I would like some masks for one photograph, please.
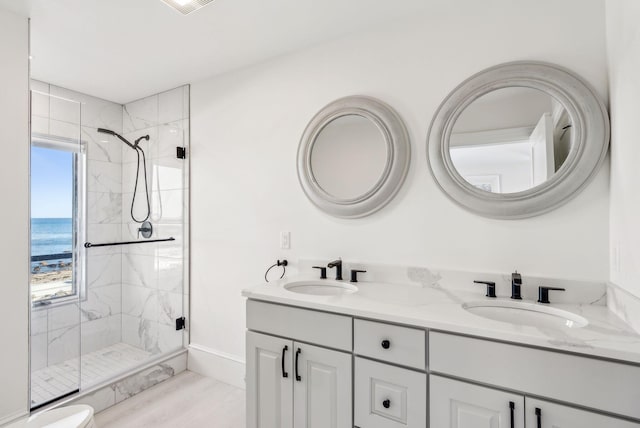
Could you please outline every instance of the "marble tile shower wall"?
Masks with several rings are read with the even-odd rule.
[[[184,315],[188,297],[185,262],[188,256],[186,252],[188,193],[188,161],[176,158],[176,147],[189,147],[189,86],[185,86],[126,104],[123,111],[123,129],[125,137],[132,141],[144,135],[149,135],[150,139],[140,143],[147,156],[147,176],[149,187],[151,210],[149,219],[153,225],[153,238],[159,239],[173,237],[176,241],[124,247],[122,251],[122,291],[123,295],[122,318],[122,338],[124,342],[144,349],[154,354],[175,350],[183,347],[183,332],[175,330],[175,319]],[[137,158],[135,151],[123,145],[122,152],[123,167],[122,198],[122,235],[125,240],[136,239],[140,225],[132,220],[130,211],[135,183]],[[146,204],[141,170],[133,213],[138,220],[146,216]]]
[[[122,236],[122,144],[113,137],[97,133],[97,127],[103,127],[122,133],[122,106],[117,104],[37,81],[32,81],[32,132],[62,137],[77,138],[80,130],[81,139],[86,142],[87,190],[87,240],[93,242],[107,242],[120,240]],[[121,251],[120,247],[92,248],[87,253],[87,268],[86,297],[79,306],[75,303],[49,308],[36,308],[32,311],[31,330],[31,367],[33,371],[78,356],[79,351],[85,354],[122,341]]]

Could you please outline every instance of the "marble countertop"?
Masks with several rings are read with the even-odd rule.
[[[568,311],[586,318],[590,324],[581,328],[559,327],[536,327],[492,320],[471,313],[461,307],[463,303],[485,300],[497,301],[484,296],[484,288],[474,286],[457,288],[451,285],[455,281],[418,281],[402,283],[363,281],[357,283],[358,292],[331,296],[310,295],[292,292],[284,288],[285,284],[296,281],[307,281],[320,282],[315,276],[296,276],[245,289],[242,294],[247,298],[320,310],[445,331],[582,354],[636,363],[640,363],[640,335],[609,310],[604,303],[607,298],[603,295],[590,301],[544,305]],[[535,303],[530,292],[523,302]],[[498,299],[510,300],[507,296]]]

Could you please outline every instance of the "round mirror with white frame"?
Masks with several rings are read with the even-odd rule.
[[[326,213],[343,218],[357,218],[371,214],[384,206],[394,197],[406,177],[410,160],[410,147],[408,133],[398,114],[389,106],[374,98],[362,96],[350,96],[332,102],[317,113],[306,127],[299,146],[297,162],[299,180],[306,195],[316,206]]]
[[[428,159],[432,174],[443,191],[453,200],[468,210],[487,217],[509,219],[531,217],[551,210],[563,204],[579,193],[595,175],[605,158],[609,142],[609,121],[606,108],[593,89],[576,75],[563,68],[551,64],[535,62],[513,62],[490,68],[471,77],[451,92],[436,112],[429,131],[428,146]]]

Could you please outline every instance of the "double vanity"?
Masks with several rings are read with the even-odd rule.
[[[604,284],[523,276],[521,282],[522,300],[512,299],[513,276],[384,266],[350,266],[355,270],[368,270],[351,283],[349,274],[345,280],[319,278],[311,268],[318,263],[300,261],[299,271],[309,274],[253,287],[244,291],[247,302],[247,427],[310,428],[347,427],[516,428],[531,427],[594,428],[640,428],[640,336],[607,309]],[[552,304],[538,303],[540,286],[566,289],[551,295]],[[483,285],[474,284],[474,280],[492,283],[497,297],[487,297]]]
[[[328,263],[299,262],[296,268],[303,275],[247,289],[247,426],[251,428],[426,428],[640,428],[640,336],[607,309],[607,285],[600,283],[509,275],[439,271],[422,268],[359,265],[345,266],[338,260]],[[609,119],[605,106],[591,86],[576,74],[556,65],[529,61],[503,64],[481,71],[458,85],[444,100],[432,118],[426,149],[429,172],[441,191],[461,207],[480,216],[509,221],[545,214],[567,202],[588,185],[604,162],[609,146]],[[366,96],[349,96],[326,105],[311,120],[301,137],[297,159],[299,184],[312,205],[329,216],[354,220],[378,212],[396,196],[412,163],[409,133],[399,115],[385,102]]]

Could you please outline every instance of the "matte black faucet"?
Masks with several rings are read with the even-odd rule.
[[[522,279],[520,274],[516,272],[512,273],[511,277],[512,287],[512,294],[511,299],[515,299],[520,300],[522,299],[521,292]]]
[[[342,259],[338,259],[329,263],[328,263],[327,267],[330,268],[336,268],[336,280],[342,280]]]

